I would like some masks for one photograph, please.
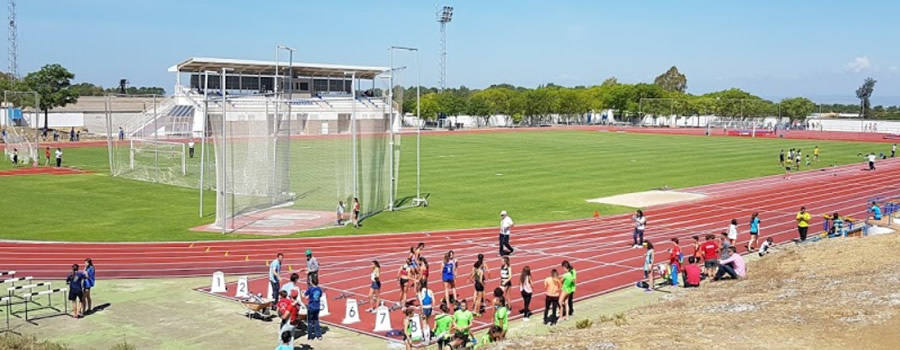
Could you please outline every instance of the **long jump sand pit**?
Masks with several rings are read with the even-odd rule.
[[[637,192],[591,199],[586,202],[616,205],[641,208],[669,204],[678,203],[702,199],[706,197],[706,195],[694,193],[674,191],[654,190],[649,191]]]

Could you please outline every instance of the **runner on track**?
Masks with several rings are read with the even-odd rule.
[[[366,312],[374,312],[375,308],[379,307],[380,291],[381,287],[380,272],[380,263],[376,260],[372,260],[372,271],[370,277],[371,282],[369,296],[370,302],[371,307]]]
[[[749,253],[756,250],[757,246],[756,246],[759,234],[759,226],[761,222],[759,218],[759,212],[754,212],[751,217],[750,222],[750,241],[746,247]]]
[[[442,262],[441,275],[445,293],[444,298],[444,303],[450,305],[454,303],[458,300],[455,283],[456,269],[457,268],[456,261],[453,257],[453,251],[450,251],[445,254]],[[450,293],[452,290],[452,297]]]
[[[500,268],[500,287],[503,291],[503,296],[508,300],[509,291],[511,286],[512,271],[508,255],[503,257],[502,257],[503,264]]]
[[[736,242],[738,233],[737,227],[738,225],[737,219],[732,219],[727,232],[727,239],[729,240],[729,244],[733,246]]]
[[[474,283],[474,291],[473,298],[474,302],[473,311],[477,317],[482,315],[484,307],[483,302],[484,298],[485,282],[485,272],[482,260],[478,260],[473,264],[473,269],[470,276],[470,280]]]

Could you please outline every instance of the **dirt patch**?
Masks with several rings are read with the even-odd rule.
[[[706,196],[702,194],[674,191],[652,190],[653,191],[638,192],[599,198],[587,200],[587,202],[625,206],[639,208],[691,201],[705,198]]]
[[[289,209],[272,209],[248,214],[235,218],[233,222],[229,220],[229,228],[233,233],[278,236],[290,235],[296,232],[327,227],[333,227],[336,223],[336,214],[332,212]],[[192,231],[205,232],[221,232],[221,228],[213,225],[203,225],[191,229]]]
[[[14,169],[0,171],[0,176],[13,176],[36,175],[73,175],[90,173],[90,171],[64,167],[56,168],[58,167],[21,167]]]
[[[626,323],[619,325],[603,321],[611,315],[592,315],[595,324],[589,329],[575,330],[572,321],[544,336],[511,339],[495,348],[518,348],[617,349],[726,348],[733,349],[798,349],[805,348],[838,349],[858,348],[879,349],[897,348],[898,340],[896,328],[900,322],[900,292],[895,288],[900,282],[900,260],[896,256],[900,243],[900,235],[890,234],[859,239],[836,239],[800,246],[789,246],[769,256],[748,263],[748,279],[704,284],[698,289],[669,288],[655,294],[660,302],[625,312]]]

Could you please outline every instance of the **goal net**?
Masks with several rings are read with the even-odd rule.
[[[234,218],[253,211],[290,203],[295,196],[290,187],[291,145],[290,135],[291,131],[290,107],[288,103],[265,96],[223,97],[207,100],[205,109],[215,147],[214,157],[217,200],[215,225],[226,230],[236,230]]]
[[[40,161],[38,149],[39,135],[38,123],[39,117],[38,109],[39,101],[39,96],[35,92],[4,91],[3,116],[0,127],[3,131],[1,135],[4,146],[4,155],[6,159],[11,161],[15,155],[20,165],[37,165]]]
[[[174,98],[149,95],[144,96],[140,95],[127,96],[119,95],[108,95],[106,101],[106,124],[108,143],[110,173],[115,176],[141,181],[192,188],[200,188],[202,171],[201,154],[207,147],[203,147],[201,134],[193,135],[190,128],[182,126],[185,120],[192,120],[194,104],[188,104],[189,108],[176,104]],[[189,147],[194,144],[194,153]]]
[[[384,112],[385,101],[377,97],[353,96],[349,94],[333,93],[328,95],[289,99],[285,96],[267,95],[215,97],[207,100],[205,108],[215,149],[214,156],[217,194],[216,225],[226,231],[240,228],[237,219],[247,214],[274,207],[288,207],[296,209],[333,213],[339,201],[344,202],[347,212],[352,210],[353,197],[360,200],[361,217],[369,216],[388,208],[390,196],[389,115]]]

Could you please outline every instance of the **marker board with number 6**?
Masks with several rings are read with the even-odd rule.
[[[345,317],[342,322],[342,324],[351,324],[360,322],[359,315],[359,310],[357,300],[351,298],[347,298],[346,303],[345,313]]]

